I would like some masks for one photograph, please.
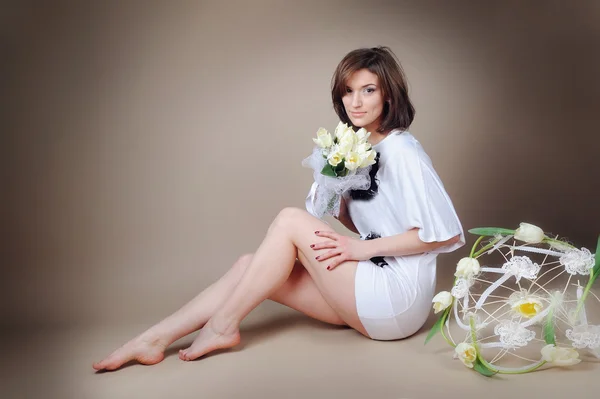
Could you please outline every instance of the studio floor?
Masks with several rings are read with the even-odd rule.
[[[90,326],[63,328],[38,328],[33,331],[5,331],[3,339],[1,398],[71,398],[75,399],[168,398],[388,398],[502,398],[575,397],[579,399],[597,397],[600,361],[585,362],[568,369],[545,369],[524,375],[499,375],[488,379],[465,367],[452,357],[452,350],[439,335],[424,346],[425,337],[434,320],[432,316],[426,326],[417,334],[403,341],[384,342],[368,340],[352,330],[323,324],[283,307],[279,311],[261,317],[249,317],[242,326],[242,343],[235,350],[223,351],[192,362],[178,360],[177,351],[191,343],[195,334],[185,337],[173,344],[162,363],[152,366],[129,364],[115,372],[95,372],[92,364],[146,328],[145,324]]]

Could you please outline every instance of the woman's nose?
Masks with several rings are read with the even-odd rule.
[[[360,107],[362,104],[362,100],[359,93],[354,93],[352,100],[352,106],[355,107]]]

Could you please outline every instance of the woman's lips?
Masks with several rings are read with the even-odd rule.
[[[366,113],[367,112],[351,112],[352,116],[356,117],[360,117]]]

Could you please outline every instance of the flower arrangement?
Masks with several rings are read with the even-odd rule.
[[[338,217],[341,195],[348,190],[364,190],[369,188],[371,183],[369,175],[370,168],[375,162],[377,153],[367,140],[371,133],[362,128],[355,132],[349,125],[339,122],[333,134],[329,132],[324,128],[318,128],[317,137],[312,140],[316,144],[311,155],[303,160],[302,165],[313,169],[315,182],[319,183],[316,195],[315,212],[321,217],[326,214]]]
[[[464,365],[486,376],[492,376],[498,373],[511,374],[521,374],[536,370],[545,365],[565,367],[581,363],[580,352],[584,348],[590,354],[600,359],[600,325],[589,324],[585,304],[589,294],[600,300],[590,289],[600,273],[600,236],[595,255],[585,248],[579,249],[564,241],[550,237],[539,227],[528,223],[521,223],[516,230],[500,228],[476,228],[468,231],[479,236],[472,248],[469,256],[458,261],[452,290],[437,293],[432,300],[434,314],[442,313],[426,337],[425,344],[439,332],[454,349],[454,357],[459,359]],[[479,260],[483,257],[492,254],[501,255],[503,264],[499,267],[482,266]],[[452,338],[451,327],[457,327],[464,335],[464,339],[458,343]],[[556,278],[565,273],[569,274],[565,287],[555,287]],[[507,360],[528,363],[518,366],[505,366],[500,363]],[[526,351],[537,353],[538,359],[532,359],[523,355]],[[580,284],[579,278],[588,278],[585,287]],[[574,296],[568,291],[575,286]],[[485,288],[480,292],[474,287]]]

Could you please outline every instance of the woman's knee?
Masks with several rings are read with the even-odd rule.
[[[288,228],[291,226],[298,226],[298,220],[306,216],[306,212],[300,208],[292,207],[286,207],[281,210],[275,218],[269,228],[270,231],[274,228]]]

